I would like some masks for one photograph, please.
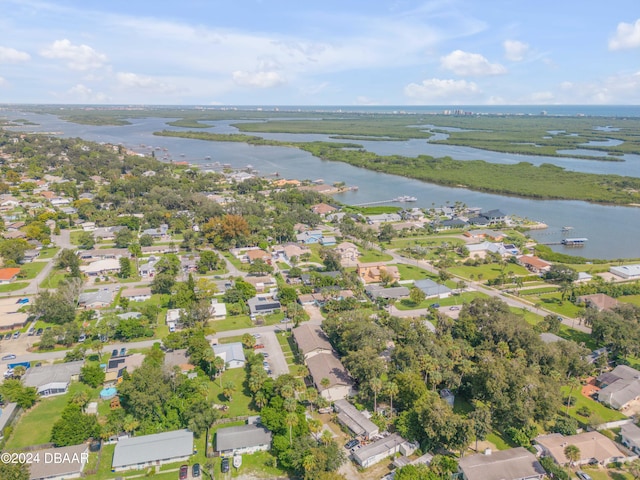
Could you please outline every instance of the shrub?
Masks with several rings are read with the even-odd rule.
[[[579,408],[576,411],[577,414],[584,417],[588,417],[591,415],[591,411],[587,406],[583,406]]]

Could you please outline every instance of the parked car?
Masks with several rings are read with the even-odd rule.
[[[87,337],[86,336],[85,334],[81,334],[78,339],[78,342],[85,342]]]
[[[14,354],[7,354],[2,357],[3,362],[4,361],[16,359],[16,355]]]
[[[121,348],[119,354],[119,356],[125,356],[126,354],[126,348]]]
[[[448,309],[451,311],[455,311],[460,310],[460,307],[458,306],[452,306]]]
[[[192,477],[200,477],[201,472],[200,471],[200,465],[199,463],[195,463],[192,467]]]
[[[44,330],[42,328],[38,328],[36,332],[36,336],[41,336]]]
[[[345,443],[344,447],[349,450],[359,445],[360,443],[357,439],[353,439]]]
[[[4,337],[5,340],[8,340],[12,338],[12,333],[7,333]]]
[[[180,467],[179,474],[179,479],[182,480],[186,480],[188,477],[188,465],[183,465]]]
[[[111,358],[112,357],[117,357],[118,355],[118,351],[119,350],[116,349],[112,350]]]
[[[576,472],[577,477],[583,480],[592,480],[592,477],[586,473],[581,471]]]
[[[13,339],[18,339],[20,337],[21,333],[18,331],[13,334]]]
[[[252,347],[255,349],[259,349],[264,348],[264,345],[262,344],[257,344]]]
[[[260,353],[264,358],[268,358],[269,356],[270,355],[266,352],[260,352]]]
[[[230,469],[229,458],[226,457],[222,459],[221,464],[221,471],[222,473],[226,473],[229,472]]]
[[[28,336],[34,336],[36,331],[34,327],[30,327],[28,331]]]
[[[434,303],[430,305],[430,308],[439,308],[440,306],[440,304],[438,303]]]
[[[257,339],[261,338],[261,335],[259,333],[255,333],[251,335],[253,336],[253,337]]]

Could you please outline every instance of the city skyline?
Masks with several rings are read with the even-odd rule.
[[[184,2],[98,2],[3,0],[3,16],[0,23],[0,103],[154,104],[249,105],[413,105],[640,104],[640,20],[630,0],[625,0],[605,8],[591,0],[575,5],[545,1],[525,5],[499,0],[485,2],[455,1],[338,2],[246,1],[230,4],[195,0]]]

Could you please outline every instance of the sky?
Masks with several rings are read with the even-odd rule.
[[[194,105],[540,105],[640,104],[640,11],[637,0],[594,1],[442,0],[322,0],[126,0],[0,0],[0,103]]]

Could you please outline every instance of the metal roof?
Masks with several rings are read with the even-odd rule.
[[[271,443],[271,432],[264,427],[256,425],[243,425],[218,429],[216,433],[216,451],[223,452],[246,448],[255,447],[263,445],[267,445]]]
[[[175,431],[129,438],[119,440],[115,447],[112,464],[112,468],[131,466],[156,461],[189,456],[193,454],[193,432],[186,430]]]

